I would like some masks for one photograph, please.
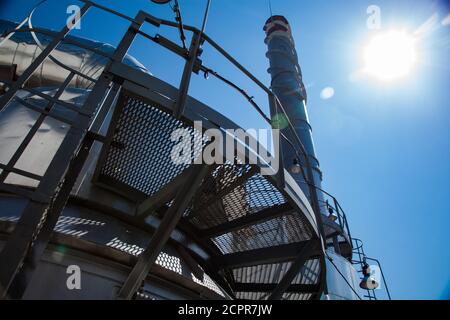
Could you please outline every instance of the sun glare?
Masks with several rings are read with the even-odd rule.
[[[391,31],[389,32],[377,35],[369,42],[364,51],[365,72],[373,76],[382,81],[387,82],[401,78],[409,74],[416,62],[417,58],[415,43],[415,39],[411,36],[404,32],[398,31]]]

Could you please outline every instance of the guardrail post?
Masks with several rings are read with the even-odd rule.
[[[193,33],[193,37],[191,41],[189,52],[184,68],[179,90],[177,101],[175,102],[175,106],[173,114],[175,118],[179,119],[182,115],[184,111],[189,87],[192,74],[197,58],[202,39],[197,33]]]
[[[333,197],[334,205],[336,212],[336,213],[338,217],[339,224],[343,231],[344,229],[344,227],[341,215],[338,204],[336,198]]]

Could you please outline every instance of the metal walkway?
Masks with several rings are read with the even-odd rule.
[[[38,108],[17,97],[17,90],[27,90],[26,83],[33,73],[60,43],[67,40],[68,28],[53,35],[54,39],[15,82],[9,84],[9,90],[1,97],[0,108],[4,109],[13,100],[40,113],[42,120],[53,116],[52,107],[56,104],[70,109],[77,115],[72,119],[62,119],[70,128],[44,175],[40,176],[15,168],[15,163],[33,137],[33,129],[9,164],[1,164],[0,191],[28,198],[18,223],[0,254],[0,297],[6,297],[10,289],[20,282],[20,290],[25,290],[27,281],[41,257],[87,159],[95,142],[102,145],[93,179],[96,185],[134,201],[137,205],[135,215],[145,225],[149,217],[157,217],[160,222],[144,250],[139,253],[137,261],[118,294],[119,299],[132,299],[135,295],[175,228],[183,231],[208,253],[208,258],[201,257],[189,248],[184,248],[212,279],[232,297],[246,299],[306,299],[319,298],[324,288],[325,277],[324,258],[325,240],[319,212],[310,204],[288,172],[281,168],[280,173],[273,176],[260,175],[260,166],[235,163],[178,165],[171,162],[170,153],[176,143],[169,138],[174,129],[185,128],[199,146],[191,155],[193,161],[211,141],[194,127],[194,121],[202,121],[204,129],[213,128],[221,130],[239,128],[235,123],[188,95],[190,75],[204,68],[198,57],[199,46],[206,41],[265,91],[271,103],[277,103],[271,91],[267,88],[207,36],[195,28],[185,26],[193,35],[189,52],[161,36],[151,36],[140,31],[145,23],[177,27],[175,23],[155,18],[143,12],[132,18],[111,11],[90,1],[83,1],[82,16],[92,7],[108,11],[132,23],[114,54],[96,53],[110,59],[82,107],[78,108],[59,100],[59,95],[75,74],[71,69],[66,82],[54,96],[39,95],[48,101],[46,108]],[[121,61],[138,34],[184,57],[186,63],[180,87],[176,88],[150,75],[128,66]],[[39,182],[35,189],[25,188],[5,182],[9,174],[21,175]],[[100,134],[100,127],[107,125],[107,134]],[[72,39],[71,44],[83,46]],[[106,121],[108,114],[112,115],[110,122]]]

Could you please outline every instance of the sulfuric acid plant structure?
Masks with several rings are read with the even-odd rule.
[[[338,201],[322,188],[322,174],[314,147],[310,122],[307,115],[307,96],[289,22],[282,16],[270,16],[264,27],[271,86],[260,81],[205,32],[206,12],[202,29],[183,24],[177,0],[175,4],[176,21],[164,20],[142,11],[131,17],[91,1],[82,0],[81,19],[92,10],[99,10],[129,24],[118,47],[72,36],[70,25],[55,31],[32,26],[32,13],[21,23],[0,20],[0,295],[4,299],[246,299],[251,300],[374,299],[377,286],[387,289],[383,276],[374,271],[380,264],[365,255],[361,241],[351,237],[347,218]],[[230,129],[241,129],[232,119],[188,94],[192,74],[207,74],[241,93],[274,131],[273,143],[278,145],[279,168],[272,168],[248,140],[231,137],[237,155],[232,159],[218,151],[225,161],[213,163],[195,161],[212,142],[206,131],[213,128],[225,137]],[[185,62],[177,88],[158,78],[127,53],[136,37],[176,54]],[[230,67],[235,67],[267,95],[270,115],[266,115],[246,91],[214,70],[202,56],[203,50],[216,51]],[[183,129],[196,144],[185,163],[175,163],[171,157],[178,143],[171,138],[172,132]],[[182,42],[144,31],[146,25],[177,29]],[[247,161],[256,154],[257,162]],[[203,127],[194,126],[200,120]]]

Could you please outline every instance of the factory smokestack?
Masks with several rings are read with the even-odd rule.
[[[298,62],[298,58],[289,23],[285,17],[277,15],[268,18],[264,27],[266,34],[265,42],[268,48],[266,55],[270,62],[270,67],[267,71],[272,75],[271,88],[280,101],[286,113],[287,117],[291,122],[306,151],[308,161],[312,169],[313,173],[314,185],[320,188],[322,179],[318,161],[315,153],[311,128],[308,117],[306,105],[307,97],[305,88],[302,79],[302,73]],[[283,138],[280,144],[285,168],[290,172],[308,198],[311,197],[308,185],[305,180],[306,172],[305,168],[306,166],[304,158],[298,155],[287,140]],[[271,116],[276,127],[280,128],[289,141],[295,144],[296,139],[294,134],[288,127],[288,121],[282,111],[278,109],[271,109]],[[322,200],[319,192],[319,201]]]

